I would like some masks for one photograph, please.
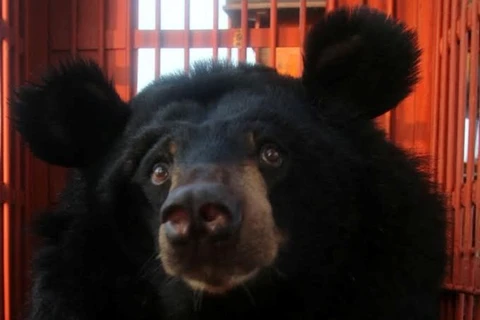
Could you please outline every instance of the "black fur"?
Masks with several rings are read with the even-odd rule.
[[[157,80],[130,101],[128,111],[110,86],[104,82],[93,63],[75,62],[52,73],[39,89],[28,85],[19,91],[19,100],[12,105],[18,116],[18,127],[37,155],[51,162],[77,167],[57,209],[44,215],[38,231],[46,240],[34,263],[34,284],[29,320],[78,319],[249,319],[258,316],[274,319],[437,319],[445,261],[445,209],[442,196],[419,169],[421,162],[386,140],[370,118],[392,108],[408,93],[416,78],[417,47],[410,32],[383,15],[366,9],[351,12],[340,10],[318,23],[306,41],[304,77],[300,79],[282,76],[268,67],[209,62],[197,64],[190,74],[177,74]],[[287,162],[281,171],[263,170],[276,223],[289,237],[276,262],[251,281],[224,296],[193,292],[179,279],[167,277],[157,258],[156,231],[159,225],[158,210],[169,190],[148,187],[144,184],[157,146],[166,136],[176,134],[187,146],[181,155],[184,161],[199,162],[233,161],[252,156],[243,152],[235,140],[246,129],[256,129],[264,139],[280,144]],[[94,82],[107,99],[101,100],[85,87]],[[334,49],[355,35],[355,40],[342,51]]]
[[[357,7],[338,10],[313,27],[305,43],[303,80],[311,95],[320,99],[339,99],[350,102],[354,105],[353,113],[372,118],[376,117],[393,108],[411,92],[414,84],[418,81],[418,62],[421,52],[417,45],[417,38],[415,33],[407,28],[405,24],[394,20],[386,20],[384,13],[373,11],[367,7]]]
[[[51,69],[42,77],[41,82],[37,84],[31,83],[18,90],[15,95],[15,100],[12,104],[12,118],[18,130],[22,134],[32,150],[39,158],[53,164],[68,167],[83,167],[93,161],[106,150],[128,119],[130,112],[128,105],[121,100],[111,83],[96,64],[87,60],[72,60],[63,63],[57,68]]]

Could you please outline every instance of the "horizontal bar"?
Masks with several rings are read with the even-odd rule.
[[[466,294],[477,296],[480,296],[480,289],[468,286],[456,285],[449,283],[445,283],[443,286],[444,289],[449,291],[453,291]]]
[[[24,190],[18,189],[13,189],[13,190],[8,188],[5,183],[0,183],[0,204],[7,202],[11,204],[22,205],[25,203],[25,199],[26,199]]]
[[[447,43],[445,47],[448,49],[450,49],[451,46],[452,45]],[[439,54],[441,55],[445,54],[444,53],[441,49],[440,47],[439,50]],[[442,38],[441,36],[440,41],[443,41],[443,37]],[[472,50],[469,48],[468,52],[469,52]],[[480,54],[480,49],[478,51]],[[449,39],[449,37],[445,38],[448,39]]]
[[[184,48],[184,38],[189,33],[191,41],[190,48],[210,48],[214,46],[214,40],[212,36],[212,30],[192,30],[188,31],[182,30],[151,30],[134,30],[134,41],[133,45],[135,49],[142,48],[155,48],[157,33],[160,36],[161,48]],[[300,47],[302,42],[300,38],[300,33],[297,26],[278,26],[278,40],[277,47]],[[248,29],[248,47],[268,48],[270,45],[270,28],[252,28]],[[123,32],[114,30],[106,30],[105,35],[105,49],[108,50],[124,49],[126,45],[126,40]],[[231,28],[233,29],[218,30],[219,41],[218,46],[230,48],[235,47],[233,38],[241,32],[241,28]],[[52,50],[57,51],[71,50],[68,42],[65,46],[53,44]],[[77,50],[98,50],[98,46],[86,46],[79,42]]]
[[[472,4],[469,4],[467,10],[467,19],[466,30],[464,31],[472,31],[473,20],[472,19]],[[456,37],[458,41],[460,38],[460,31],[464,29],[460,27],[460,19],[455,20],[455,27]],[[451,27],[450,25],[447,31],[447,38],[450,38],[451,31]],[[480,12],[478,12],[477,15],[477,19],[479,19],[480,17]]]
[[[6,202],[9,198],[9,194],[6,184],[2,182],[0,182],[0,204],[2,204]]]
[[[11,40],[12,38],[11,30],[9,26],[4,20],[0,19],[0,40],[2,39],[6,39]]]
[[[293,0],[291,1],[279,1],[277,5],[277,9],[298,9],[300,6],[298,0]],[[249,10],[270,9],[270,3],[265,2],[249,2],[247,9]],[[326,6],[326,0],[307,0],[306,5],[307,8],[322,8]],[[225,5],[224,10],[228,12],[229,11],[237,11],[241,10],[241,1],[232,1],[232,3]]]
[[[215,41],[212,36],[212,30],[192,30],[188,31],[182,30],[163,30],[159,33],[155,30],[135,30],[133,38],[133,49],[146,48],[155,48],[158,42],[156,40],[158,33],[160,38],[161,48],[184,48],[184,39],[188,34],[190,38],[190,48],[210,48],[214,47]],[[277,47],[300,47],[302,43],[300,36],[300,29],[296,26],[279,26],[277,30]],[[270,47],[270,28],[249,28],[247,38],[248,40],[247,47],[266,48]],[[126,44],[126,40],[123,32],[108,30],[105,36],[105,50],[123,50]],[[234,28],[232,29],[218,30],[218,47],[236,48],[234,40],[237,34],[241,34],[241,29]],[[89,50],[98,50],[98,46],[93,45],[85,46],[80,42],[76,49],[82,51]],[[65,45],[55,45],[50,49],[53,51],[64,51],[71,50],[68,43]]]
[[[478,259],[480,256],[480,250],[478,250],[474,248],[471,247],[466,249],[462,248],[459,249],[459,255],[462,257],[469,257],[467,256],[473,257],[476,259]]]
[[[188,34],[191,40],[190,44],[190,48],[208,48],[213,47],[214,42],[211,34],[211,30],[192,30],[188,32],[183,30],[165,30],[160,33],[162,48],[183,48],[183,40]],[[277,32],[278,36],[277,47],[298,47],[301,45],[299,28],[295,27],[278,27]],[[257,28],[255,29],[248,29],[247,42],[247,47],[266,48],[270,47],[270,28]],[[156,31],[145,30],[140,31],[135,31],[134,36],[134,48],[153,48],[155,44]],[[241,33],[241,29],[231,29],[227,30],[219,30],[219,34],[218,43],[219,47],[236,47],[234,44],[235,35]]]

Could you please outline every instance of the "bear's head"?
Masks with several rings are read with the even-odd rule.
[[[339,301],[359,293],[350,285],[378,283],[424,281],[425,288],[438,285],[444,256],[441,202],[417,168],[414,160],[385,139],[382,132],[375,128],[374,118],[392,109],[409,94],[417,81],[419,52],[414,33],[400,23],[366,7],[335,10],[311,28],[304,44],[304,69],[301,78],[285,76],[266,66],[211,62],[196,63],[188,74],[178,73],[155,80],[127,103],[121,100],[96,63],[74,59],[47,73],[40,84],[29,84],[20,89],[12,106],[16,126],[37,156],[50,163],[76,169],[84,181],[86,210],[96,213],[80,217],[93,220],[108,216],[106,228],[114,229],[119,241],[139,267],[149,263],[156,272],[181,280],[186,287],[219,296],[248,285],[251,290],[281,284],[289,287],[315,285],[317,292],[327,292],[327,287],[336,287]],[[410,267],[414,258],[420,271],[428,269],[427,274],[405,273],[400,260]]]

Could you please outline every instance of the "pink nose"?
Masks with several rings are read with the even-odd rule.
[[[162,223],[164,224],[167,237],[171,243],[176,244],[184,243],[199,237],[206,237],[214,241],[221,240],[226,240],[235,233],[240,226],[242,218],[238,199],[228,191],[223,185],[210,183],[196,183],[173,190],[167,198],[161,210]]]

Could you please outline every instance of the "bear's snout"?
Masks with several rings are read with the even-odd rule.
[[[176,166],[172,171],[170,191],[159,211],[161,221],[158,238],[162,265],[167,274],[181,278],[193,288],[214,293],[222,293],[252,278],[261,269],[268,267],[274,262],[283,239],[274,221],[265,182],[258,168],[252,163],[227,166],[222,164],[196,165],[190,167]]]
[[[219,183],[201,182],[197,182],[182,186],[171,191],[161,209],[161,218],[165,228],[166,236],[171,245],[181,245],[193,241],[198,241],[203,239],[208,240],[205,245],[216,244],[230,240],[239,230],[243,216],[240,201],[227,187]]]

